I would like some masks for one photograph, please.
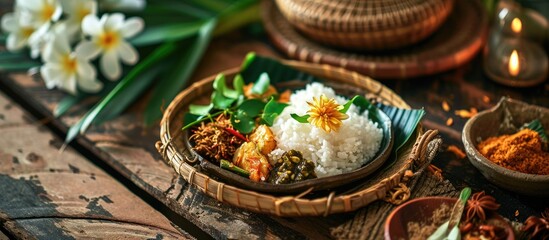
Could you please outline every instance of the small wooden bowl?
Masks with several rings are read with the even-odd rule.
[[[504,134],[513,134],[525,123],[531,122],[532,120],[539,119],[545,129],[549,129],[549,109],[503,97],[494,108],[481,112],[467,121],[463,129],[462,138],[467,155],[471,163],[492,183],[502,188],[525,195],[538,196],[549,196],[549,175],[543,175],[529,174],[511,170],[496,164],[486,158],[478,151],[476,147],[481,141],[494,136],[498,136]]]
[[[431,217],[435,211],[443,204],[448,204],[452,208],[458,198],[442,197],[424,197],[411,200],[396,208],[386,219],[384,237],[386,240],[397,239],[409,239],[407,231],[407,224],[410,222],[418,222],[423,221]],[[515,239],[512,227],[498,215],[497,215],[487,221],[498,221],[497,226],[503,226],[506,230],[508,234],[507,240],[513,240]]]

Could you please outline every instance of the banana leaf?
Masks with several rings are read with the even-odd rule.
[[[287,66],[280,63],[280,62],[270,58],[258,56],[252,53],[246,57],[241,68],[241,75],[246,83],[252,82],[259,78],[264,73],[268,74],[273,84],[290,81],[298,79],[307,82],[325,82],[326,80]],[[391,121],[394,132],[394,144],[390,160],[387,161],[386,166],[390,165],[392,160],[396,159],[397,152],[401,147],[405,145],[413,134],[419,123],[425,114],[424,109],[403,109],[392,106],[377,104],[377,108],[384,112],[388,116]],[[375,111],[370,111],[374,119],[379,119],[384,118]]]

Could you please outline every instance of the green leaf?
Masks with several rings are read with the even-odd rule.
[[[162,112],[158,110],[161,109],[165,103],[169,103],[179,92],[182,87],[187,83],[192,73],[196,67],[210,41],[213,29],[216,23],[215,18],[205,23],[199,32],[198,36],[194,38],[192,44],[188,46],[186,46],[187,50],[181,57],[180,61],[173,66],[173,71],[170,72],[167,77],[160,80],[152,92],[151,99],[144,113],[145,123],[148,126],[161,117]],[[181,52],[176,53],[181,55]]]
[[[549,139],[547,135],[543,126],[539,120],[540,119],[535,119],[529,123],[525,124],[525,127],[532,130],[537,132],[542,139],[542,140],[546,142],[549,141]]]
[[[229,9],[220,16],[220,23],[216,28],[214,32],[214,36],[219,36],[224,34],[235,30],[242,26],[247,25],[254,22],[261,22],[261,5],[259,1],[252,0],[247,3],[241,4],[234,4],[232,8],[233,9]],[[241,0],[238,3],[246,2]]]
[[[189,112],[192,114],[202,116],[208,115],[209,113],[213,108],[213,104],[205,105],[198,105],[190,104],[189,107]]]
[[[243,79],[241,75],[239,74],[238,74],[234,77],[233,82],[233,87],[235,90],[239,95],[243,95],[244,93],[244,92],[243,88],[245,84]]]
[[[267,103],[264,108],[263,113],[261,118],[263,122],[264,123],[269,126],[272,126],[276,117],[278,117],[282,112],[288,105],[289,104],[277,102],[274,98],[275,97],[271,97],[269,101]]]
[[[14,61],[4,61],[0,62],[0,71],[26,71],[34,67],[38,67],[42,65],[40,62],[31,60],[25,60],[27,61],[21,60],[23,61],[12,62]]]
[[[293,113],[289,115],[291,116],[291,117],[297,121],[301,123],[308,123],[308,120],[307,119],[311,116],[307,114],[306,115],[300,116],[294,113]]]
[[[151,85],[157,78],[159,74],[167,68],[167,66],[160,63],[156,63],[155,65],[149,68],[142,73],[137,76],[133,83],[127,86],[124,90],[119,92],[116,97],[112,99],[112,104],[108,104],[103,111],[102,116],[95,121],[96,124],[101,124],[106,121],[116,118],[147,90]]]
[[[204,116],[202,115],[196,115],[188,113],[184,115],[184,126],[181,130],[185,130],[203,121],[210,119],[219,115],[223,113],[223,111],[220,111],[215,113]]]
[[[130,40],[131,44],[137,46],[143,46],[155,44],[168,41],[177,41],[181,39],[192,37],[198,33],[203,25],[204,25],[205,21],[201,20],[196,21],[179,23],[167,24],[159,26],[152,26],[148,27],[141,33],[135,37]]]
[[[254,118],[250,117],[249,116],[245,111],[241,110],[237,110],[234,114],[231,115],[231,122],[234,128],[240,132],[244,134],[246,134],[250,133],[254,130],[255,126],[255,122]]]
[[[257,80],[253,85],[251,92],[254,94],[261,95],[266,92],[269,87],[270,83],[270,81],[269,77],[267,73],[262,73]]]
[[[79,134],[83,134],[91,124],[95,121],[97,117],[101,117],[102,112],[118,94],[128,88],[128,86],[132,84],[138,75],[155,63],[164,58],[175,49],[175,44],[172,42],[167,42],[159,47],[152,53],[144,59],[138,64],[122,79],[120,81],[113,90],[90,110],[86,115],[70,128],[65,139],[66,144],[70,142]]]
[[[237,99],[229,98],[225,97],[221,92],[216,91],[212,93],[212,103],[215,109],[225,110],[226,109],[230,108],[236,100]]]
[[[391,106],[381,104],[377,104],[377,107],[383,111],[391,120],[393,127],[395,130],[395,138],[393,152],[396,153],[408,140],[411,137],[419,123],[425,114],[425,111],[422,109],[402,109]]]
[[[213,85],[214,90],[222,92],[226,86],[226,82],[224,74],[220,74],[222,73],[218,74],[214,80]]]
[[[255,118],[256,117],[261,113],[265,106],[265,104],[263,101],[256,99],[250,99],[243,102],[243,103],[238,106],[237,110],[244,112],[245,114],[251,118]]]
[[[359,95],[357,95],[343,105],[343,109],[342,109],[338,112],[345,113],[346,113],[352,104],[353,104],[358,107],[359,107],[361,113],[362,112],[371,109],[372,105],[371,104],[368,100],[363,97]]]

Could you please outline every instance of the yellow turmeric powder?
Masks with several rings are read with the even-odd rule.
[[[511,135],[505,135],[489,138],[482,142],[477,147],[481,154],[491,161],[508,169],[525,173],[543,175],[549,175],[549,153],[542,150],[542,141],[538,133],[529,129],[525,129]]]

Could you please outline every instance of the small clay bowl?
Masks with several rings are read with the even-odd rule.
[[[420,222],[431,218],[435,210],[439,209],[442,204],[448,204],[450,210],[456,202],[457,198],[441,197],[424,197],[411,200],[393,210],[386,220],[384,228],[384,238],[387,240],[396,239],[394,240],[403,239],[409,239],[407,231],[407,226],[409,222]],[[497,214],[490,219],[488,221],[495,225],[504,227],[508,234],[507,240],[515,240],[514,233],[510,225]]]
[[[536,119],[539,119],[545,129],[549,129],[549,109],[504,97],[499,102],[495,107],[479,113],[475,116],[468,120],[463,129],[462,138],[467,155],[471,163],[492,183],[500,187],[520,194],[534,196],[549,196],[549,175],[540,175],[523,173],[505,168],[494,163],[487,159],[477,150],[476,146],[482,141],[490,137],[498,136],[504,134],[514,134],[524,124]]]

